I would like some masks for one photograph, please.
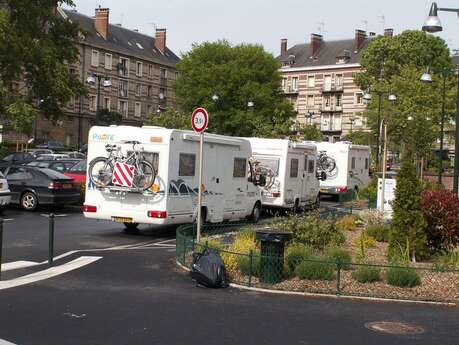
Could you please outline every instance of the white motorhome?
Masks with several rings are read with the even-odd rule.
[[[323,169],[327,175],[326,179],[320,182],[320,194],[339,195],[353,191],[357,192],[360,189],[368,185],[370,180],[369,173],[369,168],[370,146],[356,145],[349,142],[337,142],[335,143],[323,142],[316,143],[319,157],[319,168],[321,165],[320,161],[326,161],[327,169]]]
[[[260,166],[268,168],[273,172],[274,177],[274,181],[263,188],[262,197],[263,208],[275,208],[296,210],[300,208],[318,206],[319,202],[319,182],[316,169],[317,151],[316,146],[311,143],[307,143],[293,142],[289,140],[277,139],[248,138],[251,144],[253,158]]]
[[[111,185],[101,188],[94,185],[88,177],[84,208],[84,215],[89,218],[108,220],[124,223],[127,230],[134,231],[139,223],[162,224],[178,224],[194,222],[197,215],[197,209],[199,170],[199,135],[193,132],[145,126],[141,128],[125,126],[111,126],[109,127],[92,127],[89,133],[88,148],[88,175],[92,160],[100,156],[107,157],[106,144],[116,145],[124,156],[133,151],[133,145],[125,142],[134,140],[138,142],[136,148],[143,159],[151,163],[157,173],[153,185],[146,191],[130,191],[129,188]],[[246,140],[211,134],[205,134],[203,172],[203,220],[214,223],[226,220],[236,220],[251,216],[257,221],[261,210],[261,190],[253,183],[248,181],[248,160],[251,155],[250,143]]]

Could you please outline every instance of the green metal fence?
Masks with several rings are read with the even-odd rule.
[[[278,290],[352,296],[361,296],[388,299],[404,299],[425,301],[459,303],[459,270],[437,269],[430,267],[413,267],[347,262],[339,257],[331,262],[321,259],[293,259],[261,255],[259,251],[253,250],[246,252],[235,252],[228,249],[236,233],[242,229],[253,226],[249,223],[235,224],[205,225],[202,230],[202,239],[200,243],[195,242],[195,225],[184,225],[177,229],[177,234],[176,258],[178,263],[188,268],[191,267],[193,253],[203,251],[206,247],[217,250],[225,263],[230,281],[240,285]]]

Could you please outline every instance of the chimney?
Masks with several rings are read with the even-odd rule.
[[[283,38],[282,40],[281,38],[281,42],[280,55],[281,55],[285,54],[287,51],[287,46],[288,42],[287,39]]]
[[[108,36],[109,20],[109,8],[102,8],[99,6],[100,7],[95,9],[95,28],[98,33],[106,40]]]
[[[394,30],[391,28],[386,28],[384,31],[384,36],[391,37],[393,37]]]
[[[358,52],[366,38],[366,32],[362,30],[357,30],[359,29],[355,30],[354,50],[356,52]]]
[[[318,34],[311,34],[310,47],[310,57],[315,57],[318,52],[323,41],[323,36]]]
[[[162,53],[164,54],[166,49],[166,29],[164,28],[162,29],[156,29],[155,44],[156,49],[157,49]]]

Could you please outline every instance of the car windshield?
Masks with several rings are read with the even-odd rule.
[[[83,160],[79,162],[70,169],[69,172],[85,172],[86,170],[86,160]]]
[[[54,180],[61,180],[66,179],[64,180],[70,179],[70,178],[59,172],[50,169],[44,168],[46,169],[42,169],[41,172],[45,173],[48,177]]]
[[[48,162],[33,161],[27,164],[30,166],[35,166],[43,168],[45,168],[49,167],[50,163]]]

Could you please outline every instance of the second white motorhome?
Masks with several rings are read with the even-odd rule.
[[[252,149],[253,158],[256,164],[269,169],[273,175],[273,181],[269,182],[263,189],[262,196],[263,207],[268,208],[289,209],[296,210],[300,208],[319,206],[319,182],[316,169],[317,151],[316,146],[311,143],[303,143],[280,139],[247,138],[250,142]]]
[[[341,195],[352,191],[356,192],[360,189],[368,185],[370,180],[369,173],[370,146],[356,145],[349,142],[337,142],[335,143],[323,142],[316,143],[319,157],[319,168],[321,165],[328,178],[320,182],[320,194]]]
[[[110,183],[104,187],[97,186],[88,177],[84,209],[84,215],[89,218],[108,220],[124,223],[126,229],[134,231],[139,223],[162,224],[178,224],[194,222],[197,215],[199,150],[199,135],[193,132],[145,126],[141,128],[125,126],[112,126],[108,127],[92,127],[89,133],[88,147],[88,176],[106,173],[89,169],[96,169],[91,162],[102,161],[116,150],[120,157],[131,155],[134,149],[145,162],[144,167],[152,166],[156,176],[152,185],[146,190],[132,189]],[[261,210],[261,193],[259,187],[248,181],[248,161],[252,154],[250,144],[247,140],[206,133],[204,142],[203,183],[203,220],[212,223],[249,217],[257,221]],[[115,181],[114,174],[109,171],[108,181]]]

